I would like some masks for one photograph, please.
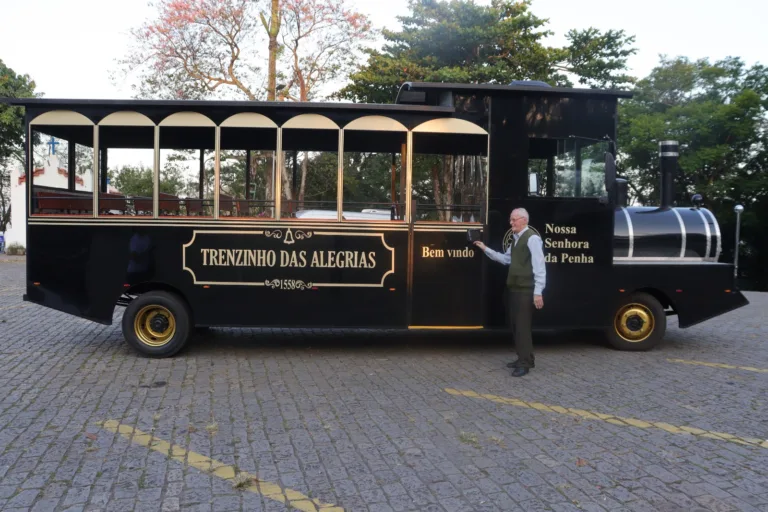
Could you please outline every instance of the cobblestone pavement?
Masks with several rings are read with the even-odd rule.
[[[511,378],[505,364],[513,357],[507,342],[498,336],[409,333],[400,336],[362,331],[253,330],[215,329],[195,339],[178,357],[159,361],[136,356],[123,342],[119,327],[120,308],[114,326],[99,325],[20,301],[24,283],[24,260],[4,257],[0,266],[0,510],[218,510],[368,510],[372,511],[539,510],[768,511],[768,344],[768,294],[748,293],[749,307],[682,331],[671,318],[667,339],[659,349],[642,353],[616,352],[593,336],[536,336],[537,369],[522,379]]]

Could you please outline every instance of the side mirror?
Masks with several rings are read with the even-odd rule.
[[[605,156],[605,186],[606,192],[610,195],[614,185],[616,181],[616,169],[615,160],[612,153],[606,151]]]
[[[530,195],[538,195],[538,177],[536,173],[529,173],[529,189],[528,191]]]

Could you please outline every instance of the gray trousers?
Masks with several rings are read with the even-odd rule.
[[[507,320],[511,329],[514,334],[515,347],[518,357],[520,366],[532,369],[535,365],[533,350],[532,335],[531,331],[533,307],[533,290],[523,292],[506,289],[507,307]]]

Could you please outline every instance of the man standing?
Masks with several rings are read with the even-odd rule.
[[[526,375],[530,369],[535,367],[532,343],[531,325],[532,321],[532,305],[541,310],[543,303],[542,295],[546,282],[546,270],[541,237],[528,227],[529,213],[523,208],[517,208],[510,213],[510,224],[513,234],[513,240],[508,250],[503,254],[489,248],[479,241],[473,243],[479,247],[493,260],[509,266],[507,281],[508,310],[510,323],[514,333],[515,343],[518,359],[506,366],[513,368],[512,376],[518,377]]]

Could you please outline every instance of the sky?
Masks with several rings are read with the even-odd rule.
[[[123,0],[116,2],[101,0],[0,0],[0,59],[17,73],[27,74],[36,82],[37,90],[49,98],[66,98],[119,99],[132,97],[128,84],[112,84],[109,72],[116,69],[116,60],[124,56],[130,44],[129,30],[142,24],[154,11],[145,0]],[[755,0],[731,0],[717,3],[711,0],[649,0],[632,2],[611,0],[534,0],[530,9],[537,16],[550,19],[548,28],[555,33],[550,44],[560,45],[565,42],[564,34],[571,28],[582,29],[592,26],[602,30],[621,29],[636,37],[635,46],[639,52],[629,60],[630,71],[637,76],[646,76],[657,63],[660,54],[716,60],[728,56],[739,56],[749,65],[756,63],[768,64],[768,36],[764,25],[768,15],[768,3]],[[407,13],[408,0],[346,0],[368,15],[377,27],[398,28],[396,17]],[[475,0],[479,4],[488,4],[491,0]]]

